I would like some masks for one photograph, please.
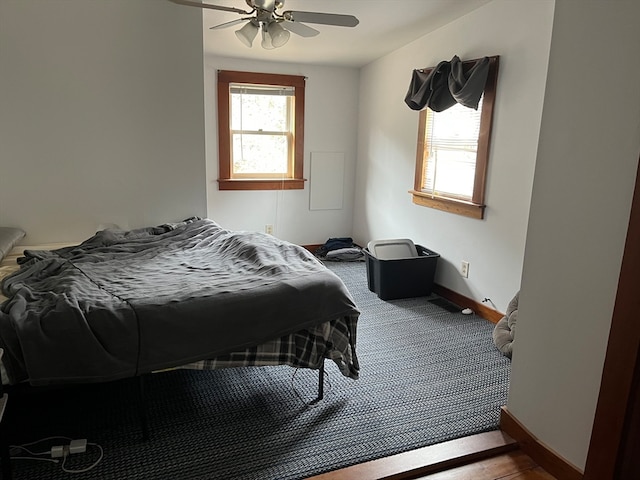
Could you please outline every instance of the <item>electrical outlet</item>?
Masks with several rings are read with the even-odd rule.
[[[266,224],[265,227],[265,233],[272,235],[273,233],[273,225],[271,224]]]
[[[462,261],[460,271],[461,275],[465,278],[468,278],[469,274],[469,262],[467,261]]]

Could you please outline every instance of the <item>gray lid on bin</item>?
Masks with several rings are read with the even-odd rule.
[[[407,258],[413,258],[419,256],[417,249],[413,241],[409,239],[388,239],[384,240],[373,240],[368,243],[367,248],[372,255],[378,259],[383,260],[389,260]]]

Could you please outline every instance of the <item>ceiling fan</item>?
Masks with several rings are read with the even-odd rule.
[[[309,23],[347,27],[355,27],[360,22],[355,16],[329,13],[296,11],[281,11],[284,6],[284,0],[244,0],[251,10],[246,11],[239,8],[216,5],[195,0],[169,0],[177,4],[230,12],[239,14],[244,17],[211,27],[211,29],[220,29],[248,22],[235,33],[239,40],[249,48],[260,30],[262,39],[261,46],[267,49],[279,48],[288,42],[291,32],[303,37],[312,37],[318,35],[319,31],[304,24]]]

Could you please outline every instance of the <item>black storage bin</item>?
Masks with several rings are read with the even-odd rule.
[[[372,255],[367,248],[363,249],[366,257],[366,267],[369,290],[377,294],[380,299],[385,300],[425,296],[431,294],[438,259],[440,255],[420,245],[416,245],[418,257],[395,259],[380,259]]]

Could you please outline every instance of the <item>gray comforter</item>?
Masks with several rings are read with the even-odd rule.
[[[4,280],[2,290],[9,299],[0,308],[0,344],[5,350],[5,367],[12,383],[28,379],[32,385],[108,381],[201,360],[261,343],[319,323],[347,316],[357,317],[359,312],[341,280],[304,249],[265,234],[227,231],[210,220],[195,219],[178,224],[127,231],[103,231],[79,245],[52,251],[26,251],[19,271]]]

